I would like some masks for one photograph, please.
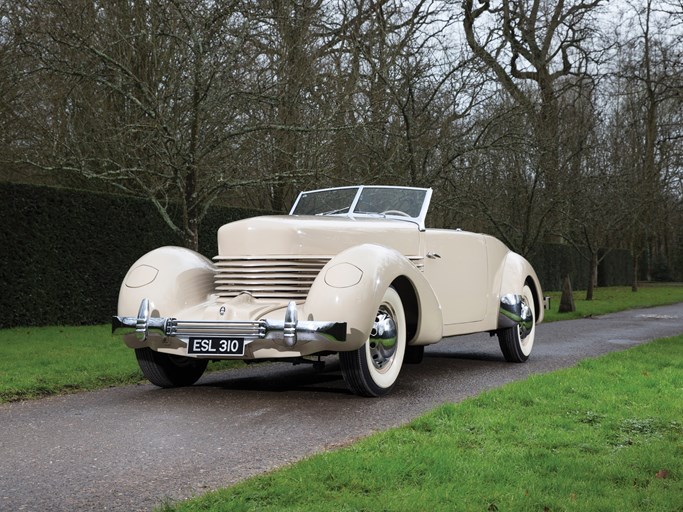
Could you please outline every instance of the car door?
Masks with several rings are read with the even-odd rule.
[[[425,234],[425,248],[424,273],[433,288],[442,308],[444,325],[460,324],[481,321],[485,318],[489,293],[488,286],[488,268],[486,242],[482,235],[463,231],[441,230],[428,230]]]

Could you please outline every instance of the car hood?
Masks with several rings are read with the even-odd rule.
[[[218,244],[219,256],[260,256],[301,255],[332,256],[347,248],[362,244],[372,243],[392,248],[407,256],[419,255],[420,232],[416,224],[408,221],[367,218],[361,218],[310,216],[266,216],[246,219],[224,225],[218,231]]]

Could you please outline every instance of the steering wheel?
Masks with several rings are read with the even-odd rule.
[[[407,217],[411,217],[410,215],[402,211],[398,210],[387,210],[380,213],[384,214],[397,215]]]

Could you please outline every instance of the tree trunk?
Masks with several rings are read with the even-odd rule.
[[[592,252],[591,255],[590,261],[589,278],[586,296],[586,300],[589,301],[593,300],[594,293],[594,289],[597,283],[598,273],[598,265],[599,261],[597,252]]]
[[[632,256],[632,292],[638,292],[638,272],[639,260],[639,256],[634,252]]]
[[[186,228],[186,234],[184,242],[186,247],[197,252],[198,252],[199,248],[199,223],[196,217],[190,219]]]

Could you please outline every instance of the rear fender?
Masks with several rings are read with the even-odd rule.
[[[536,314],[536,323],[542,322],[544,317],[544,302],[540,282],[531,264],[524,258],[518,254],[511,252],[505,258],[503,270],[503,276],[499,296],[501,298],[508,294],[512,294],[516,295],[520,294],[524,285],[528,283],[534,295],[535,308]]]
[[[414,336],[408,341],[412,344],[434,343],[442,338],[443,321],[440,306],[431,287],[422,274],[407,258],[395,250],[372,244],[362,244],[348,249],[338,254],[327,263],[315,280],[303,306],[301,318],[308,320],[323,320],[347,322],[347,350],[353,350],[361,346],[368,339],[378,308],[386,290],[399,277],[405,277],[413,287],[417,301],[417,323]]]

